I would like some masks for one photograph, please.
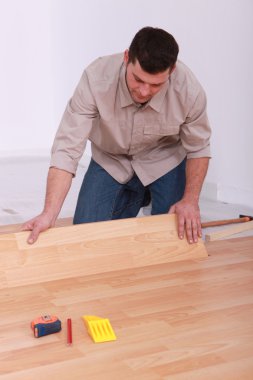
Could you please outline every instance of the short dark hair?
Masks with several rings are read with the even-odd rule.
[[[140,65],[143,70],[149,73],[154,74],[165,71],[170,67],[172,68],[176,62],[179,50],[178,44],[172,35],[162,29],[150,27],[145,27],[140,30],[137,33],[134,37],[129,48],[129,62],[135,64],[136,60],[138,60]]]

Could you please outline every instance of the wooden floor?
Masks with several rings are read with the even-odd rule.
[[[87,274],[58,279],[48,276],[47,267],[54,268],[51,261],[55,251],[49,255],[45,252],[44,263],[39,274],[36,260],[30,260],[31,250],[25,249],[21,240],[18,244],[23,250],[19,258],[19,266],[24,269],[25,265],[34,270],[33,283],[23,277],[21,272],[15,271],[16,280],[11,275],[8,282],[4,277],[3,268],[0,277],[0,367],[1,380],[69,379],[109,380],[159,380],[163,379],[184,380],[253,380],[253,237],[243,238],[211,242],[206,245],[209,256],[205,257],[197,254],[180,261],[156,263],[153,258],[146,266],[143,260],[140,265],[110,271],[93,273]],[[96,344],[91,340],[81,318],[84,314],[96,315],[109,318],[117,337],[116,341]],[[37,339],[33,337],[29,324],[33,318],[47,313],[56,314],[62,320],[63,330],[59,333]],[[1,268],[14,266],[14,255],[10,254],[14,249],[11,235],[1,235],[0,248]],[[73,346],[66,346],[66,321],[71,316],[73,324]],[[46,249],[42,239],[37,251],[39,263]],[[64,254],[64,258],[76,254],[67,250]],[[99,269],[100,263],[99,259],[96,265]],[[73,248],[77,247],[75,242]]]

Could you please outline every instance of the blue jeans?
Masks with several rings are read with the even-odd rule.
[[[140,208],[148,204],[151,199],[152,205],[151,214],[154,215],[167,213],[171,205],[172,205],[181,199],[183,195],[185,187],[185,170],[186,158],[182,163],[175,168],[146,187],[142,184],[136,174],[125,184],[121,184],[117,181],[99,165],[92,159],[85,175],[79,194],[73,222],[75,224],[118,219],[129,218],[137,216]]]

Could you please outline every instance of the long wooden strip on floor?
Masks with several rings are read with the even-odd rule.
[[[202,240],[197,244],[189,245],[186,239],[178,240],[175,215],[160,215],[140,218],[134,218],[117,221],[101,222],[51,229],[40,235],[38,242],[31,246],[25,242],[29,233],[25,232],[8,235],[0,235],[0,247],[2,242],[2,249],[0,248],[0,275],[1,280],[0,287],[18,286],[78,276],[100,273],[129,268],[133,268],[188,259],[207,258],[207,253]],[[8,240],[9,248],[4,244]]]
[[[253,230],[253,221],[249,221],[242,224],[235,225],[231,227],[226,228],[212,233],[208,234],[205,235],[205,239],[208,243],[208,241],[212,241],[224,238],[226,237],[230,237],[232,235],[246,231],[251,230]]]

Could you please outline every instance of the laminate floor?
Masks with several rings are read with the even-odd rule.
[[[147,256],[147,264],[137,268],[129,267],[125,269],[89,275],[76,275],[72,277],[40,282],[39,273],[32,284],[4,288],[0,290],[1,317],[0,322],[0,380],[45,380],[49,378],[55,380],[84,380],[252,380],[253,376],[253,237],[247,237],[222,241],[211,242],[206,245],[209,255],[205,258],[151,265]],[[89,336],[81,318],[85,314],[109,318],[117,337],[117,341],[95,344]],[[31,319],[46,312],[58,315],[64,324],[61,332],[41,338],[35,339],[30,328]],[[0,252],[1,268],[17,265],[21,268],[44,255],[25,250],[20,253],[20,260],[8,262],[8,250],[13,261],[12,252],[16,249],[12,235],[1,235],[2,244]],[[73,322],[73,346],[66,346],[66,320],[70,316]],[[44,246],[45,253],[44,264],[41,268],[41,275],[50,274],[51,263],[48,259],[49,252]],[[68,254],[64,250],[64,258]]]

